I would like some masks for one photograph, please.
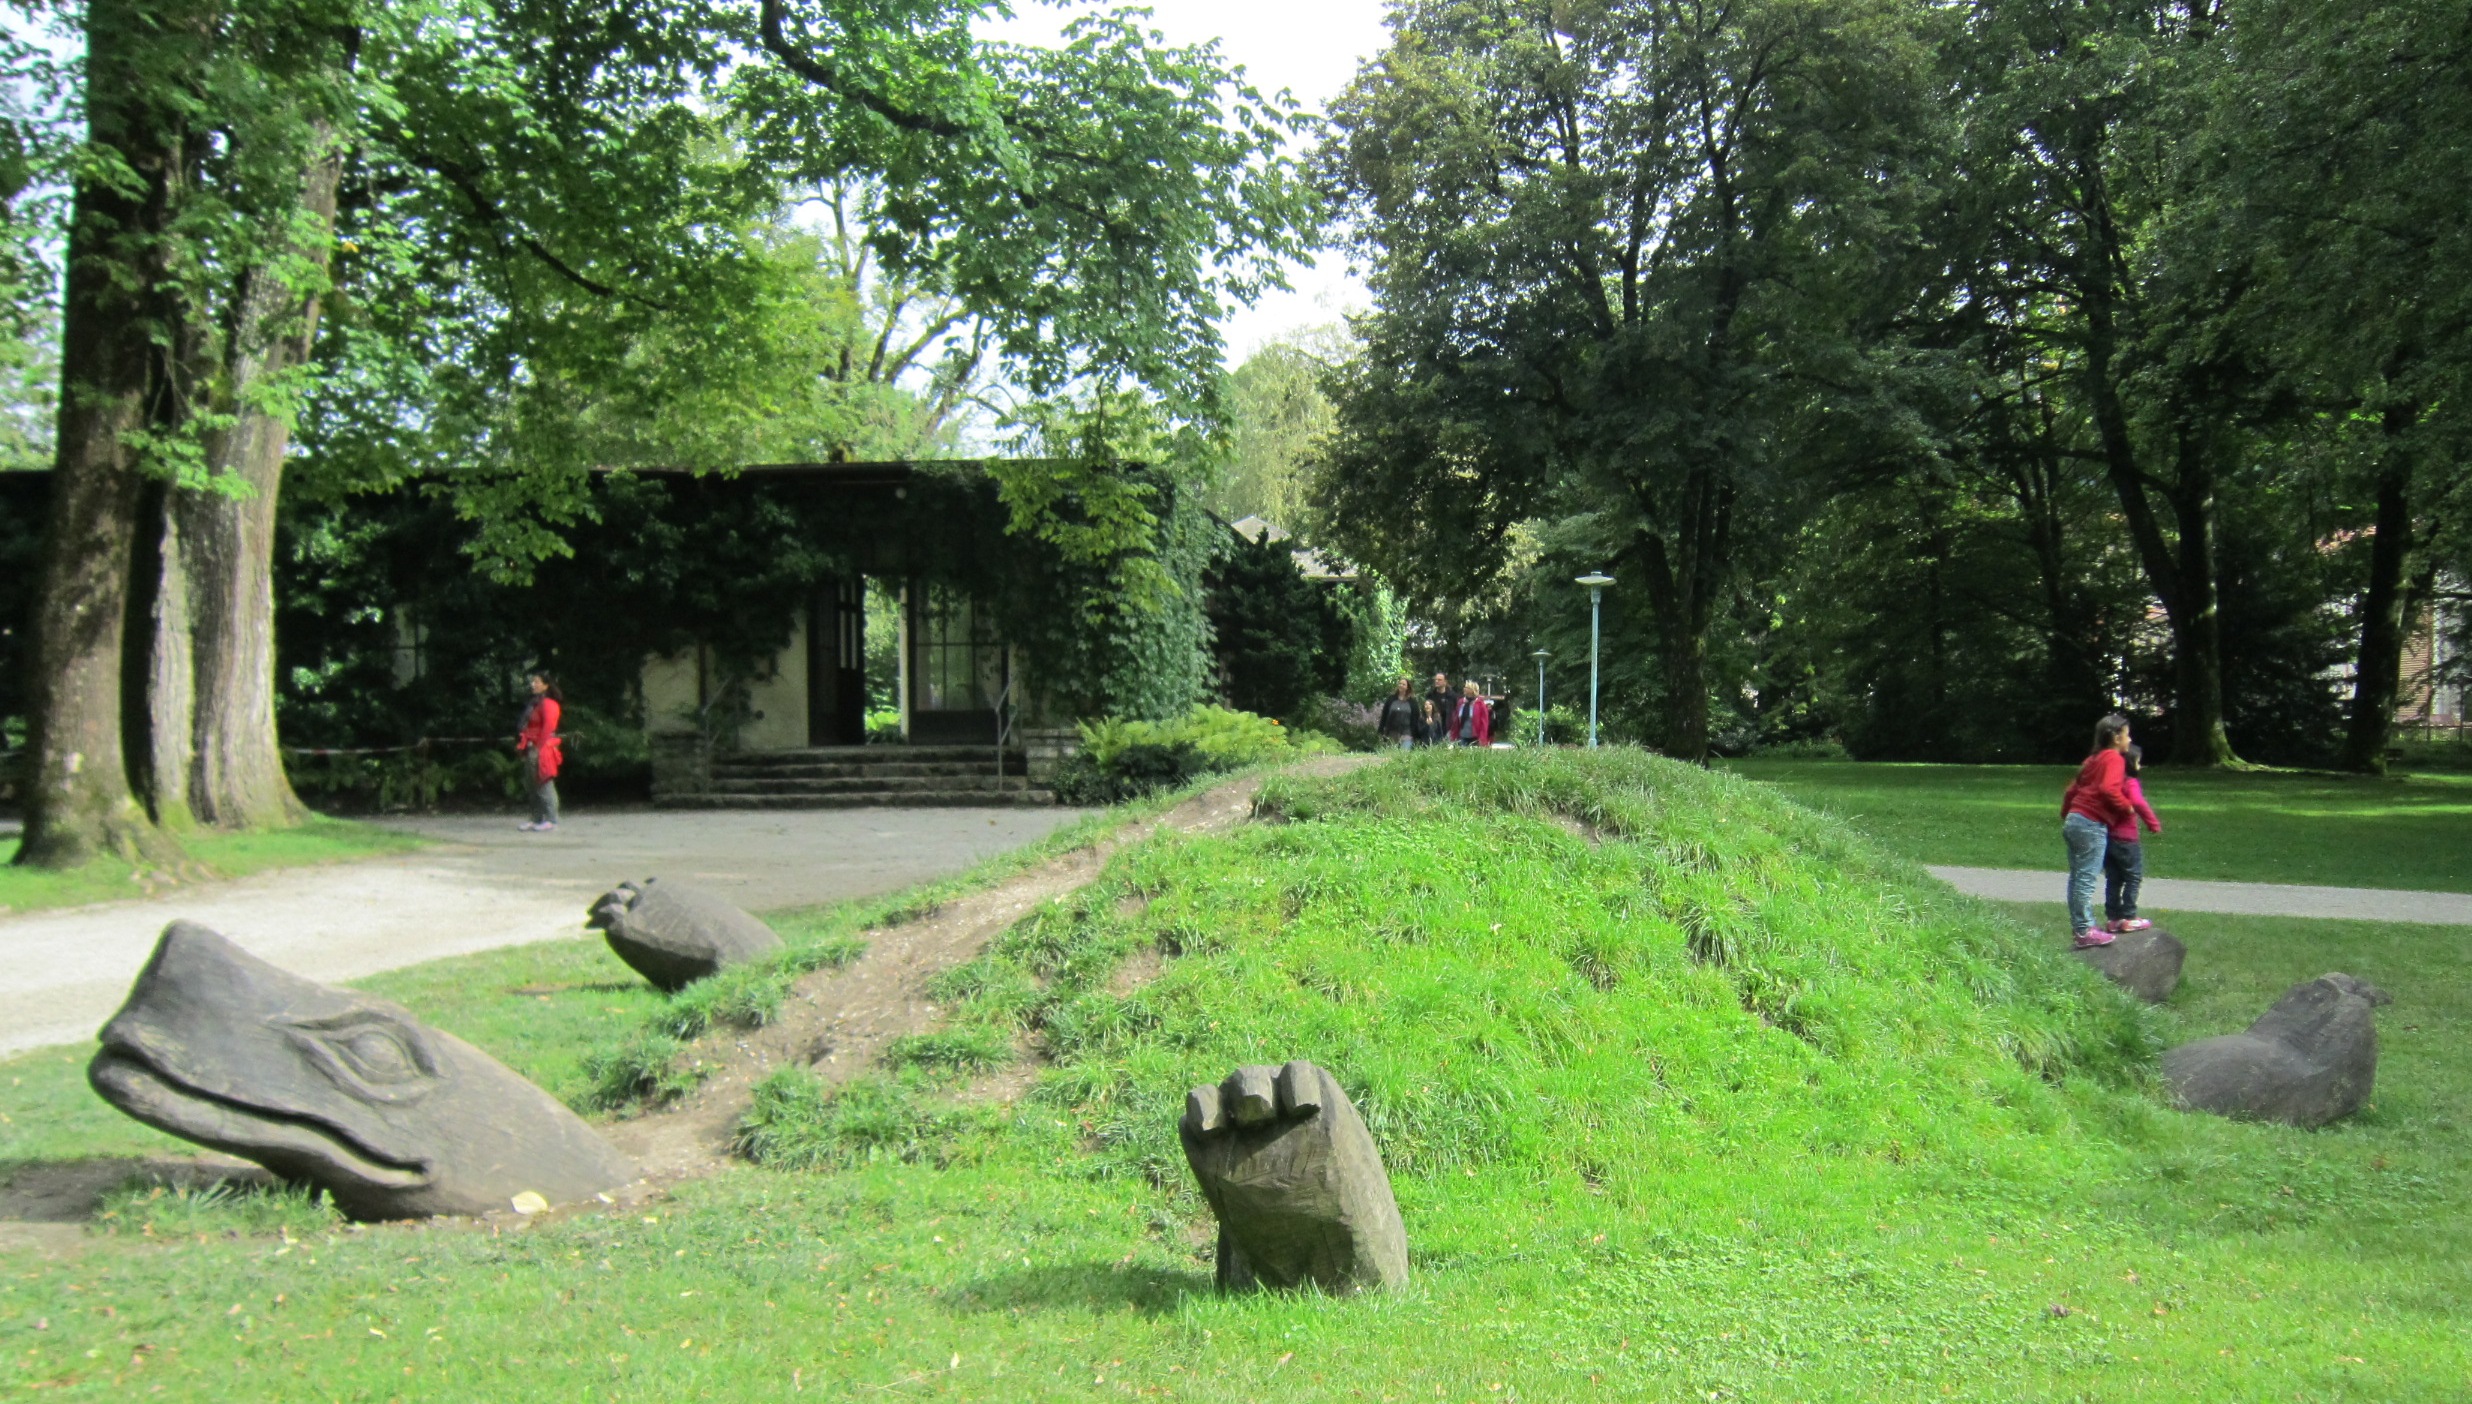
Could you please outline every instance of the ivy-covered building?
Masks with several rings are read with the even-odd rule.
[[[1200,583],[1219,527],[1167,481],[1134,467],[1151,521],[1143,564],[1178,587],[1133,608],[1115,587],[1129,560],[1074,561],[1042,535],[1019,532],[985,463],[967,462],[768,464],[718,474],[640,470],[594,475],[564,508],[563,550],[519,573],[482,569],[471,550],[479,535],[434,482],[322,501],[287,502],[279,638],[286,672],[283,721],[287,744],[362,747],[390,737],[456,736],[502,724],[526,667],[551,666],[566,686],[573,766],[651,773],[656,800],[671,803],[966,800],[985,787],[959,780],[1034,769],[1086,715],[1173,715],[1202,697],[1210,671]],[[909,742],[902,751],[823,753],[870,742]],[[956,777],[942,786],[873,783]],[[1069,523],[1078,509],[1069,499],[1051,509]]]

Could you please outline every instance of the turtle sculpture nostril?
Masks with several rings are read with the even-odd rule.
[[[1300,1059],[1282,1067],[1240,1066],[1221,1083],[1191,1090],[1179,1134],[1190,1165],[1220,1225],[1217,1277],[1223,1290],[1314,1285],[1338,1294],[1406,1284],[1408,1269],[1404,1229],[1378,1148],[1352,1103],[1328,1072]]]
[[[562,1104],[469,1044],[422,1024],[398,1006],[301,978],[258,959],[204,926],[178,921],[167,928],[120,1011],[105,1025],[88,1079],[99,1095],[133,1117],[175,1135],[257,1161],[278,1174],[326,1189],[343,1212],[359,1220],[504,1210],[527,1191],[553,1203],[587,1197],[633,1180],[635,1168]]]

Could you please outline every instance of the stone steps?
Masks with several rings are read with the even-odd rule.
[[[831,794],[785,794],[714,791],[699,794],[656,796],[655,807],[666,809],[796,810],[897,807],[1038,807],[1056,804],[1053,792],[1035,787],[1027,789],[993,790],[866,791]]]
[[[818,780],[879,779],[930,779],[942,777],[991,776],[997,772],[993,756],[983,756],[972,762],[941,761],[937,762],[893,761],[867,763],[838,761],[777,761],[753,762],[716,758],[711,767],[715,780],[745,778]],[[1007,756],[1003,773],[1016,776],[1025,772],[1020,756]]]
[[[994,747],[872,745],[719,754],[710,760],[708,787],[692,792],[655,792],[655,807],[671,809],[803,809],[888,807],[1041,806],[1055,803],[1051,792],[1028,781],[1026,757],[1008,751],[1000,769]]]
[[[822,796],[865,793],[897,794],[1012,789],[1023,788],[1023,777],[1017,774],[1000,777],[986,773],[967,775],[812,777],[765,774],[725,775],[716,773],[713,779],[714,789],[743,794],[803,795]]]

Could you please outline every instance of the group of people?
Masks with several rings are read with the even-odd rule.
[[[1466,679],[1455,693],[1445,673],[1435,673],[1428,691],[1420,698],[1414,695],[1412,679],[1400,678],[1393,695],[1381,704],[1376,729],[1382,744],[1400,749],[1439,745],[1488,746],[1493,741],[1495,699],[1485,696],[1475,679]]]
[[[2131,741],[2130,720],[2117,712],[2097,722],[2092,750],[2063,796],[2063,834],[2069,857],[2067,897],[2076,948],[2110,945],[2119,935],[2149,928],[2153,924],[2137,915],[2143,867],[2140,827],[2159,836],[2163,828],[2141,789],[2142,750]],[[2097,924],[2093,911],[2093,895],[2099,874],[2104,888],[2103,921]]]

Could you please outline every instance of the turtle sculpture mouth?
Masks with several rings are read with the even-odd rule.
[[[256,1161],[281,1176],[324,1188],[353,1219],[388,1219],[498,1210],[525,1193],[563,1203],[625,1184],[634,1167],[563,1105],[471,1045],[421,1023],[406,1010],[352,990],[318,984],[267,964],[206,927],[178,921],[168,928],[121,1009],[104,1028],[88,1079],[105,1101],[166,1132]]]
[[[333,1174],[385,1189],[414,1189],[430,1184],[434,1173],[424,1161],[398,1159],[364,1143],[343,1127],[310,1113],[264,1106],[184,1083],[149,1064],[139,1050],[107,1044],[89,1067],[89,1077],[99,1090],[130,1115],[171,1134],[243,1155],[292,1178],[319,1179]]]

